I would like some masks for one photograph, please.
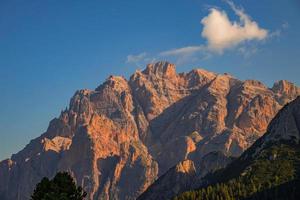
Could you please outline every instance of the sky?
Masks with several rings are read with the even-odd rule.
[[[58,0],[0,0],[0,139],[0,160],[7,158],[20,150],[33,139],[41,134],[47,129],[49,121],[58,116],[63,109],[68,106],[70,99],[76,90],[85,88],[94,89],[110,75],[122,75],[128,78],[136,69],[144,69],[147,63],[164,60],[176,63],[178,72],[187,72],[194,68],[201,68],[220,73],[229,73],[242,80],[258,79],[270,87],[277,80],[286,79],[300,86],[300,14],[300,2],[296,0],[241,0],[237,1],[219,0],[154,0],[150,1],[138,0],[127,1],[105,0],[90,1]]]

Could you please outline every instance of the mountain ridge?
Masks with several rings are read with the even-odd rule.
[[[227,156],[238,156],[254,142],[266,129],[268,123],[282,106],[300,94],[300,89],[291,83],[284,81],[279,82],[272,88],[268,88],[258,81],[241,81],[227,74],[218,74],[199,69],[193,70],[187,73],[176,73],[175,65],[165,62],[158,62],[147,66],[145,70],[136,72],[127,80],[120,76],[111,76],[102,84],[94,90],[78,90],[71,99],[69,108],[63,111],[59,117],[52,119],[46,132],[32,141],[22,150],[8,159],[0,162],[0,196],[4,199],[26,199],[31,193],[35,184],[44,176],[51,177],[58,171],[64,170],[70,172],[75,178],[77,183],[87,190],[89,199],[135,199],[143,192],[160,176],[176,165],[185,160],[191,160],[196,168],[201,164],[201,159],[211,152],[220,152]]]

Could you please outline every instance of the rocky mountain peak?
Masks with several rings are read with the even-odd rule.
[[[114,76],[112,75],[108,77],[105,82],[98,87],[97,86],[96,91],[99,91],[105,88],[109,88],[113,90],[121,91],[128,87],[128,83],[125,77],[121,76]]]
[[[255,80],[245,80],[243,84],[244,87],[253,87],[258,88],[267,89],[267,88],[262,82]]]
[[[275,94],[276,99],[283,105],[296,98],[298,93],[300,93],[300,89],[294,84],[286,80],[282,80],[275,82],[272,88],[271,88],[272,90]]]
[[[144,71],[137,71],[127,80],[121,76],[111,76],[95,90],[78,90],[71,99],[69,107],[61,113],[59,117],[52,120],[46,132],[39,137],[33,140],[20,152],[12,156],[11,160],[0,162],[0,199],[10,200],[21,199],[28,199],[35,185],[44,176],[51,177],[58,171],[67,170],[74,176],[76,180],[89,194],[88,199],[135,199],[143,192],[161,175],[172,169],[169,175],[177,174],[174,183],[181,179],[180,183],[185,184],[181,176],[189,180],[190,173],[196,170],[203,176],[212,168],[214,160],[226,160],[219,156],[213,156],[210,152],[219,152],[223,155],[238,156],[266,131],[267,125],[282,106],[300,94],[299,88],[283,81],[271,90],[256,80],[242,81],[227,74],[218,74],[201,69],[195,69],[190,72],[177,74],[174,64],[166,62],[158,62],[148,65]],[[298,121],[294,120],[291,125],[282,124],[282,130],[287,127],[292,128],[298,126]],[[173,184],[168,185],[173,188]]]
[[[161,61],[156,63],[150,64],[148,64],[146,69],[142,72],[148,75],[152,75],[151,74],[161,77],[175,77],[176,75],[176,69],[175,65],[165,61]]]
[[[294,84],[286,80],[281,80],[276,82],[275,82],[272,88],[273,91],[277,93],[284,93],[288,94],[296,91],[299,90]]]

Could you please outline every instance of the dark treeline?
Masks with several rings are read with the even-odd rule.
[[[242,200],[247,199],[254,199],[287,200],[299,199],[300,187],[299,181],[300,163],[300,149],[299,145],[293,145],[281,144],[279,145],[274,145],[262,151],[257,158],[253,158],[249,165],[235,177],[223,182],[223,181],[206,186],[197,190],[188,191],[181,194],[174,198],[174,200],[189,200],[193,199],[202,200],[234,200],[238,199]],[[225,169],[224,173],[218,173],[218,178],[221,175],[231,177]],[[238,168],[229,170],[233,173],[239,169]],[[235,165],[230,166],[238,166],[236,162]],[[213,176],[209,177],[213,179]]]

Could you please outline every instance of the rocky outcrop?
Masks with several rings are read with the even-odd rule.
[[[257,140],[253,146],[247,152],[243,154],[242,158],[245,159],[250,156],[250,157],[254,157],[262,150],[272,144],[285,143],[294,144],[299,145],[300,141],[300,97],[298,97],[291,102],[287,104],[279,111],[275,117],[270,123],[268,127],[265,135]]]
[[[300,97],[299,97],[292,102],[286,105],[277,115],[275,119],[271,122],[269,127],[268,128],[268,132],[269,134],[265,136],[265,142],[269,142],[270,141],[274,142],[280,140],[285,140],[292,141],[298,144],[299,144],[300,140]]]
[[[279,81],[272,89],[268,88],[261,83],[253,80],[241,81],[228,74],[218,74],[198,69],[193,70],[188,73],[176,73],[175,66],[167,62],[159,62],[154,64],[149,64],[144,71],[136,71],[127,81],[124,77],[116,76],[111,76],[102,84],[94,90],[80,90],[75,93],[70,102],[69,108],[63,111],[59,117],[51,121],[46,132],[39,137],[33,140],[21,151],[0,163],[0,195],[1,199],[9,200],[28,199],[36,183],[44,176],[53,177],[56,172],[64,170],[68,171],[75,177],[77,184],[81,185],[88,193],[88,199],[135,199],[144,191],[159,177],[169,171],[173,166],[177,166],[177,173],[190,174],[194,167],[201,177],[211,169],[214,165],[205,164],[205,158],[213,152],[221,152],[223,156],[238,156],[266,131],[267,125],[280,108],[300,94],[298,87],[286,81]]]
[[[189,160],[184,160],[180,162],[175,166],[171,168],[163,175],[148,188],[142,195],[138,197],[138,200],[147,200],[166,199],[170,199],[176,195],[185,191],[193,188],[197,188],[197,184],[202,177],[208,173],[213,172],[218,169],[223,168],[234,159],[226,156],[220,152],[211,152],[206,155],[200,160],[195,161]]]
[[[170,169],[163,175],[141,195],[138,199],[138,200],[145,199],[151,200],[162,199],[169,199],[179,192],[182,192],[189,188],[191,182],[194,178],[196,173],[196,170],[193,161],[189,160],[185,160],[181,162],[180,162],[174,167]]]
[[[266,133],[261,137],[238,158],[235,159],[225,167],[212,173],[208,174],[200,179],[192,181],[195,183],[188,187],[184,187],[185,191],[170,197],[160,199],[207,199],[216,200],[224,198],[227,199],[299,199],[300,191],[299,193],[300,183],[299,179],[300,175],[299,161],[300,159],[300,131],[299,127],[300,119],[300,97],[285,105],[278,113],[277,113],[268,126]],[[169,194],[170,190],[166,190],[158,195],[163,196]],[[152,196],[150,192],[144,199],[151,199]],[[146,190],[148,191],[154,188],[155,183]],[[145,197],[146,191],[141,197]]]

